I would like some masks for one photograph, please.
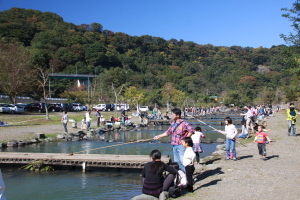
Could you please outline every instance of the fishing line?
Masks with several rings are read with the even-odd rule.
[[[91,151],[99,149],[103,149],[111,147],[119,146],[122,145],[135,143],[149,141],[154,139],[152,137],[151,139],[139,140],[131,142],[116,144],[117,145],[113,145],[102,147],[91,149],[81,151],[77,152],[72,153],[74,154],[77,154],[89,151]],[[70,155],[69,153],[68,155]]]
[[[191,115],[187,115],[189,116],[196,120],[209,127],[218,132],[221,131],[217,129],[202,121],[196,118]],[[246,145],[245,145],[240,142],[236,140],[236,142],[246,147]]]

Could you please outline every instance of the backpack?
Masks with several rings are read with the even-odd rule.
[[[175,198],[180,196],[181,192],[181,191],[180,187],[176,184],[176,185],[170,187],[168,191],[169,195],[169,197]]]

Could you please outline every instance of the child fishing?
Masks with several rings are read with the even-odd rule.
[[[226,156],[225,160],[229,160],[231,159],[235,161],[237,160],[236,157],[236,152],[235,148],[236,144],[236,137],[238,132],[237,131],[236,127],[232,124],[232,120],[230,117],[226,117],[225,120],[225,125],[226,123],[225,130],[226,131],[221,131],[219,130],[217,131],[225,135],[226,135]]]

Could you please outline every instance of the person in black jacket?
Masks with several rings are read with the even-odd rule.
[[[150,154],[150,159],[151,157],[152,161],[145,164],[142,174],[144,180],[142,192],[145,194],[153,196],[158,198],[161,192],[164,191],[168,191],[169,188],[174,182],[175,177],[177,173],[177,171],[173,168],[161,161],[161,152],[158,150],[153,150]],[[163,177],[163,173],[164,171],[168,171],[169,173],[166,178]]]

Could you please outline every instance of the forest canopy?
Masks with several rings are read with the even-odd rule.
[[[283,45],[266,48],[261,47],[257,48],[234,46],[229,47],[223,46],[214,46],[210,44],[198,44],[194,42],[174,39],[166,40],[162,38],[145,35],[139,37],[120,32],[115,32],[105,29],[100,23],[96,23],[76,25],[71,23],[64,22],[63,18],[54,13],[29,9],[14,8],[0,12],[0,45],[13,44],[24,47],[34,58],[35,63],[55,73],[82,74],[88,74],[99,75],[98,79],[94,79],[90,91],[88,103],[107,103],[114,102],[114,93],[112,89],[112,85],[116,90],[122,88],[120,101],[126,102],[126,94],[134,87],[136,92],[143,95],[141,103],[154,104],[165,106],[167,101],[172,105],[181,106],[186,105],[199,106],[217,102],[207,97],[212,96],[220,97],[218,101],[227,104],[234,104],[240,106],[248,104],[261,104],[297,100],[282,93],[287,92],[297,84],[297,79],[288,72],[288,66],[283,58],[290,47]],[[74,87],[74,83],[68,80],[53,80],[53,86],[52,97],[61,97],[68,91],[85,90]],[[172,96],[167,99],[166,87],[172,87]],[[27,95],[31,91],[22,93]]]

